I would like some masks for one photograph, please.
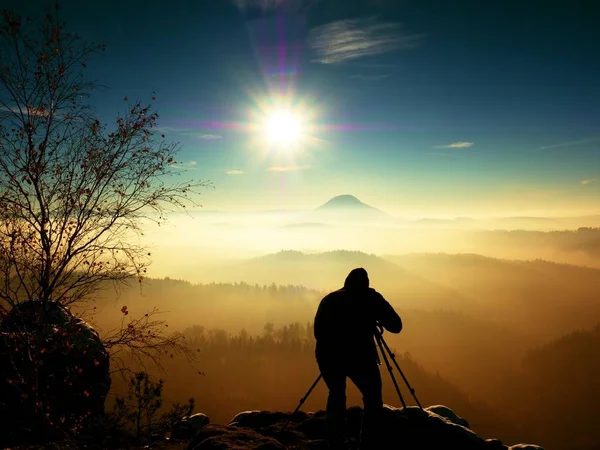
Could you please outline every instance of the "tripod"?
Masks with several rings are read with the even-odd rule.
[[[378,345],[398,395],[404,408],[407,406],[402,395],[395,377],[392,371],[392,366],[390,365],[388,357],[385,352],[387,351],[395,366],[402,378],[412,396],[420,409],[423,409],[416,395],[415,390],[409,383],[398,363],[393,352],[391,350],[383,338],[383,326],[377,325],[375,332],[375,339]]]
[[[383,358],[385,362],[396,391],[404,408],[407,406],[405,401],[401,393],[400,388],[394,375],[392,366],[390,364],[389,359],[391,359],[407,387],[420,409],[423,409],[422,406],[416,396],[415,391],[409,383],[401,369],[393,353],[383,338],[383,327],[377,325],[374,333],[374,337]],[[302,406],[311,393],[322,378],[322,373],[317,378],[313,383],[294,411],[292,413],[284,424],[283,429],[286,428],[290,420]]]

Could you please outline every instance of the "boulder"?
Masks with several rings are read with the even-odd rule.
[[[255,410],[253,411],[246,411],[236,414],[229,424],[231,426],[236,426],[252,428],[259,428],[286,421],[291,415],[287,413],[280,412],[264,411]],[[306,413],[302,412],[297,412],[295,416],[291,419],[296,422],[304,420],[310,416]]]
[[[429,412],[436,414],[449,420],[456,425],[460,425],[464,427],[469,428],[469,423],[465,419],[460,417],[454,413],[451,409],[445,406],[441,405],[436,405],[424,408]]]
[[[209,424],[210,420],[208,416],[202,413],[197,413],[190,416],[187,416],[176,422],[172,429],[171,436],[172,439],[190,439],[196,436],[200,429]]]
[[[188,447],[188,450],[224,450],[228,449],[237,450],[285,450],[286,447],[275,439],[264,436],[250,428],[231,426],[207,425],[200,430]]]
[[[486,439],[487,449],[490,450],[505,450],[508,448],[507,447],[503,445],[501,441],[497,439]]]
[[[77,431],[88,419],[104,412],[104,402],[110,388],[109,357],[97,332],[87,323],[76,317],[58,303],[32,300],[19,304],[5,315],[0,323],[0,416],[10,418],[0,425],[8,435],[24,434],[31,438],[31,433],[19,429],[19,424],[34,424]]]
[[[236,415],[227,426],[204,426],[190,445],[189,450],[241,448],[250,449],[293,448],[301,450],[319,450],[328,448],[326,439],[327,430],[324,412],[298,412],[293,416],[289,413],[266,411],[246,411]],[[417,407],[397,408],[386,405],[380,419],[379,442],[377,448],[382,450],[435,448],[440,449],[460,448],[464,450],[544,450],[539,446],[522,444],[511,447],[504,446],[501,441],[493,439],[484,440],[469,428],[467,421],[459,416],[446,406],[436,405],[422,409]],[[347,409],[347,434],[350,444],[354,445],[358,442],[362,417],[362,407],[352,407]]]
[[[545,450],[541,447],[536,445],[528,444],[519,444],[508,447],[509,450]]]

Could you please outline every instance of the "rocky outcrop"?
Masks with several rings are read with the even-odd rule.
[[[210,423],[210,420],[208,416],[202,413],[198,413],[184,417],[173,425],[171,433],[171,439],[190,439],[195,437],[201,429]]]
[[[292,418],[290,413],[263,411],[248,411],[237,414],[228,426],[208,425],[202,428],[188,446],[188,450],[219,450],[223,449],[274,450],[289,448],[300,450],[327,450],[325,413],[321,411],[314,413],[297,412]],[[449,408],[442,405],[437,405],[422,409],[417,407],[397,408],[386,406],[380,422],[380,449],[451,449],[458,448],[466,450],[544,450],[536,445],[520,444],[508,447],[496,439],[483,439],[470,429],[467,421],[456,414]],[[347,412],[348,435],[350,444],[355,446],[358,441],[362,412],[361,407],[350,407]]]
[[[109,372],[109,357],[97,332],[83,320],[77,318],[59,304],[51,302],[29,301],[20,304],[9,312],[0,322],[0,415],[3,419],[0,425],[3,439],[13,435],[17,439],[39,435],[42,429],[60,428],[75,431],[85,423],[86,419],[102,413],[104,409],[104,402],[111,384]],[[40,436],[45,441],[49,436]]]
[[[284,450],[287,448],[276,439],[260,433],[250,428],[240,427],[230,427],[218,425],[208,425],[200,430],[193,442],[187,449],[202,450],[223,450],[227,449],[244,450],[252,449],[257,450]]]

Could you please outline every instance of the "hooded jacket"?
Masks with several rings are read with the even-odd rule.
[[[381,294],[368,286],[369,281],[365,269],[354,269],[347,278],[344,287],[325,296],[321,301],[316,314],[314,324],[314,333],[316,340],[316,357],[319,365],[331,363],[337,364],[370,363],[377,361],[377,351],[374,339],[374,332],[378,323],[391,333],[399,333],[402,328],[401,318]]]

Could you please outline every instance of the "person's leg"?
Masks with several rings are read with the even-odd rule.
[[[326,412],[326,418],[330,443],[332,448],[343,448],[346,439],[343,432],[345,423],[346,409],[346,374],[338,367],[334,365],[321,368],[323,379],[329,391]]]
[[[361,449],[373,449],[377,448],[378,436],[380,431],[378,427],[383,406],[382,393],[382,382],[379,368],[375,363],[370,363],[355,366],[349,374],[350,378],[362,394],[364,407],[363,412],[363,418],[361,428]]]

